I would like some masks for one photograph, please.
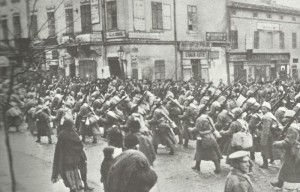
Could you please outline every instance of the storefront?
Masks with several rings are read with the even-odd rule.
[[[3,79],[1,80],[8,78],[9,68],[9,60],[8,58],[4,56],[0,56],[0,78],[1,76],[0,80]]]
[[[250,56],[245,53],[231,53],[229,57],[230,74],[231,78],[236,80],[242,77],[246,77],[245,80],[249,81],[253,80],[259,82],[272,81],[278,77],[283,79],[287,76],[289,69],[289,61],[290,57],[289,53],[268,54],[262,53],[254,53]]]
[[[227,73],[220,73],[220,71],[227,71],[226,66],[225,47],[212,47],[210,42],[181,42],[179,49],[181,53],[181,67],[183,80],[187,81],[191,78],[194,78],[196,80],[200,80],[206,82],[206,83],[212,81],[217,84],[221,78],[225,83],[227,79]]]

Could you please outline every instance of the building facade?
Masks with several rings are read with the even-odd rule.
[[[285,78],[287,74],[297,78],[299,71],[300,43],[299,39],[300,19],[300,10],[279,5],[270,0],[258,1],[234,0],[228,1],[229,38],[231,42],[231,49],[228,55],[230,76],[231,79],[236,79],[242,76],[247,76],[248,79],[252,78],[258,81],[271,81],[278,77]]]
[[[267,2],[256,1],[251,4],[244,0],[139,0],[82,0],[78,1],[66,0],[55,0],[51,1],[33,0],[22,1],[18,0],[0,0],[1,23],[0,40],[4,43],[17,47],[30,40],[28,51],[35,51],[34,57],[39,57],[33,62],[51,75],[59,75],[76,76],[87,79],[105,78],[111,76],[126,77],[138,79],[146,78],[153,80],[167,79],[188,80],[192,78],[200,80],[218,82],[220,78],[228,82],[243,75],[260,80],[271,80],[278,76],[288,74],[298,75],[299,41],[297,37],[299,26],[299,11]]]

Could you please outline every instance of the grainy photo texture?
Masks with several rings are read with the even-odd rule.
[[[0,192],[194,192],[198,191],[209,192],[300,192],[300,0],[0,0]]]

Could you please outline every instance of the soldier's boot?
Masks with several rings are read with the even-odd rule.
[[[214,171],[215,174],[217,174],[221,173],[220,160],[216,160],[218,161],[214,161],[215,167],[216,169]]]
[[[260,166],[260,168],[264,169],[268,169],[268,159],[264,157],[263,158],[263,165]]]
[[[39,143],[41,142],[41,138],[42,137],[38,136],[36,142]]]
[[[250,159],[254,161],[255,161],[255,152],[250,152]]]
[[[194,167],[192,167],[192,169],[200,172],[200,165],[201,161],[196,161],[196,163]]]
[[[51,144],[52,144],[52,140],[51,136],[48,136],[48,143]]]
[[[282,188],[284,184],[284,181],[278,181],[280,180],[274,182],[272,181],[269,183],[274,187]]]
[[[174,152],[174,147],[173,146],[169,146],[170,150],[169,154],[172,155],[174,155],[175,151]]]
[[[95,136],[93,136],[93,142],[92,143],[96,144],[97,142],[97,137]]]
[[[189,140],[187,139],[185,139],[183,147],[185,148],[189,148],[188,147]]]
[[[158,146],[159,145],[152,145],[154,146],[154,150],[157,155]]]

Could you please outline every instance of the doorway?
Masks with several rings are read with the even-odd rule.
[[[192,61],[191,59],[192,70],[193,76],[195,80],[201,80],[201,71],[200,64],[200,60],[197,60],[193,59]]]
[[[108,63],[111,77],[115,77],[122,78],[122,71],[120,65],[119,59],[116,57],[110,57],[112,58],[108,58]]]

